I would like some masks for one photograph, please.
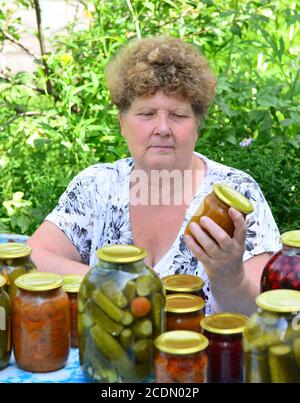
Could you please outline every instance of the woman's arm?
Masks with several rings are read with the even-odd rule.
[[[31,259],[39,271],[44,271],[53,272],[65,275],[66,274],[85,274],[89,270],[89,266],[85,265],[79,252],[64,233],[54,224],[49,221],[45,221],[41,225],[26,243],[32,248]]]

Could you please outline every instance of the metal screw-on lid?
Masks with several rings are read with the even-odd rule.
[[[281,312],[283,313],[296,312],[300,311],[300,292],[295,290],[283,289],[279,289],[275,290],[267,291],[259,295],[256,299],[256,304],[262,309],[274,312]]]
[[[138,247],[134,245],[122,245],[118,244],[104,247],[97,250],[96,255],[100,260],[112,263],[129,263],[139,261],[144,259],[147,255],[146,249]]]
[[[229,335],[235,334],[242,333],[247,325],[248,321],[248,317],[244,315],[235,313],[226,313],[221,313],[208,316],[202,319],[199,325],[204,329],[212,333],[218,334]]]
[[[200,297],[195,295],[189,294],[170,294],[166,296],[166,308],[165,308],[167,312],[178,313],[185,313],[194,312],[204,308],[205,304],[205,301]]]
[[[6,280],[5,277],[0,274],[0,288],[4,286],[6,284]]]
[[[78,292],[82,281],[84,277],[84,275],[67,275],[63,276],[64,283],[63,284],[63,290],[67,292],[73,293],[77,293]]]
[[[281,239],[282,244],[289,246],[300,247],[300,230],[292,230],[294,231],[290,231],[283,233],[280,237],[280,241]]]
[[[35,272],[22,275],[15,280],[15,285],[19,288],[30,291],[46,291],[58,288],[62,286],[63,282],[63,277],[58,274],[54,273],[42,272]]]
[[[214,192],[220,200],[224,202],[227,205],[236,209],[245,214],[249,214],[250,213],[254,210],[252,205],[248,199],[240,193],[237,191],[226,185],[219,183],[220,184],[215,184],[213,188]]]
[[[165,289],[166,290],[170,292],[186,292],[184,293],[194,292],[202,289],[205,283],[203,279],[198,276],[193,275],[179,274],[174,274],[176,275],[172,275],[165,277],[162,279],[163,285]]]
[[[0,244],[0,259],[9,259],[25,257],[30,255],[32,251],[32,250],[28,245],[21,243],[4,243]]]
[[[156,348],[162,351],[167,353],[179,355],[190,354],[202,351],[208,346],[209,342],[207,338],[201,334],[193,331],[178,330],[166,332],[157,337],[154,342]]]

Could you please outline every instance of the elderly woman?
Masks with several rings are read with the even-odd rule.
[[[234,311],[248,314],[254,310],[254,300],[259,291],[261,272],[271,253],[280,247],[278,230],[269,207],[258,185],[248,174],[213,161],[194,151],[198,130],[215,92],[215,79],[205,59],[195,47],[176,38],[161,36],[136,41],[121,49],[107,66],[106,79],[112,100],[118,109],[121,133],[126,139],[131,157],[111,163],[94,165],[84,170],[73,179],[57,205],[27,243],[33,248],[32,258],[39,270],[63,273],[86,273],[96,260],[95,252],[98,248],[112,244],[136,244],[149,252],[145,262],[153,268],[160,277],[181,273],[198,275],[207,281],[205,289],[208,313],[216,311]],[[189,220],[205,196],[212,191],[213,184],[218,182],[225,183],[246,195],[254,206],[254,212],[248,216],[246,223],[241,213],[231,207],[230,215],[234,223],[235,230],[232,238],[208,217],[203,217],[199,223],[191,227],[192,235],[184,236],[184,231]]]

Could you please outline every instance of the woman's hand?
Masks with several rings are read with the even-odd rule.
[[[243,263],[243,256],[245,249],[246,225],[244,218],[241,213],[233,208],[229,208],[229,214],[233,221],[235,229],[232,239],[224,230],[208,217],[202,217],[200,221],[201,225],[194,223],[190,223],[190,229],[193,236],[187,235],[185,238],[186,244],[195,256],[204,266],[210,281],[214,288],[224,287],[231,288],[238,286],[243,282],[245,274]]]

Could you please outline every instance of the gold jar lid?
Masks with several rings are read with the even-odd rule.
[[[182,355],[195,353],[199,352],[203,350],[208,346],[209,342],[207,338],[201,334],[193,331],[179,330],[165,332],[157,337],[154,342],[156,348],[161,351],[172,354],[178,355]]]
[[[277,312],[287,313],[296,312],[300,311],[300,292],[295,290],[285,289],[278,289],[264,292],[259,295],[256,299],[256,304],[261,308],[268,311]]]
[[[218,334],[229,335],[235,334],[242,333],[247,325],[248,321],[248,317],[244,315],[235,313],[231,313],[220,313],[211,315],[206,317],[201,320],[200,325],[203,329],[212,333]]]
[[[6,284],[6,280],[4,276],[0,274],[0,288],[4,286]]]
[[[61,287],[63,284],[63,277],[58,274],[54,273],[42,272],[34,272],[22,275],[15,280],[15,285],[19,288],[30,291],[46,291],[55,289]]]
[[[227,205],[236,209],[245,214],[250,214],[254,210],[252,205],[248,199],[240,193],[237,191],[226,185],[219,183],[220,184],[215,184],[213,188],[214,192],[220,200],[224,202]]]
[[[25,257],[30,255],[32,251],[32,250],[28,245],[21,243],[1,243],[0,246],[0,259],[11,259]]]
[[[283,233],[280,237],[280,241],[281,239],[282,244],[289,246],[300,247],[300,230],[292,230],[294,231],[290,231]]]
[[[196,295],[190,294],[170,294],[166,296],[166,308],[165,308],[167,312],[178,313],[185,313],[194,312],[204,308],[205,304],[205,301],[200,297]]]
[[[118,244],[116,245],[112,245],[101,248],[97,250],[96,254],[99,259],[106,262],[115,263],[130,263],[139,261],[144,259],[147,255],[146,249],[138,247],[134,245],[122,245]]]
[[[76,293],[78,292],[82,281],[84,277],[84,275],[64,275],[63,278],[64,282],[63,283],[63,290],[70,293]]]
[[[205,283],[203,279],[198,276],[194,275],[178,274],[174,274],[176,275],[171,275],[163,278],[162,280],[165,290],[172,292],[186,292],[184,293],[194,292],[202,289]]]

